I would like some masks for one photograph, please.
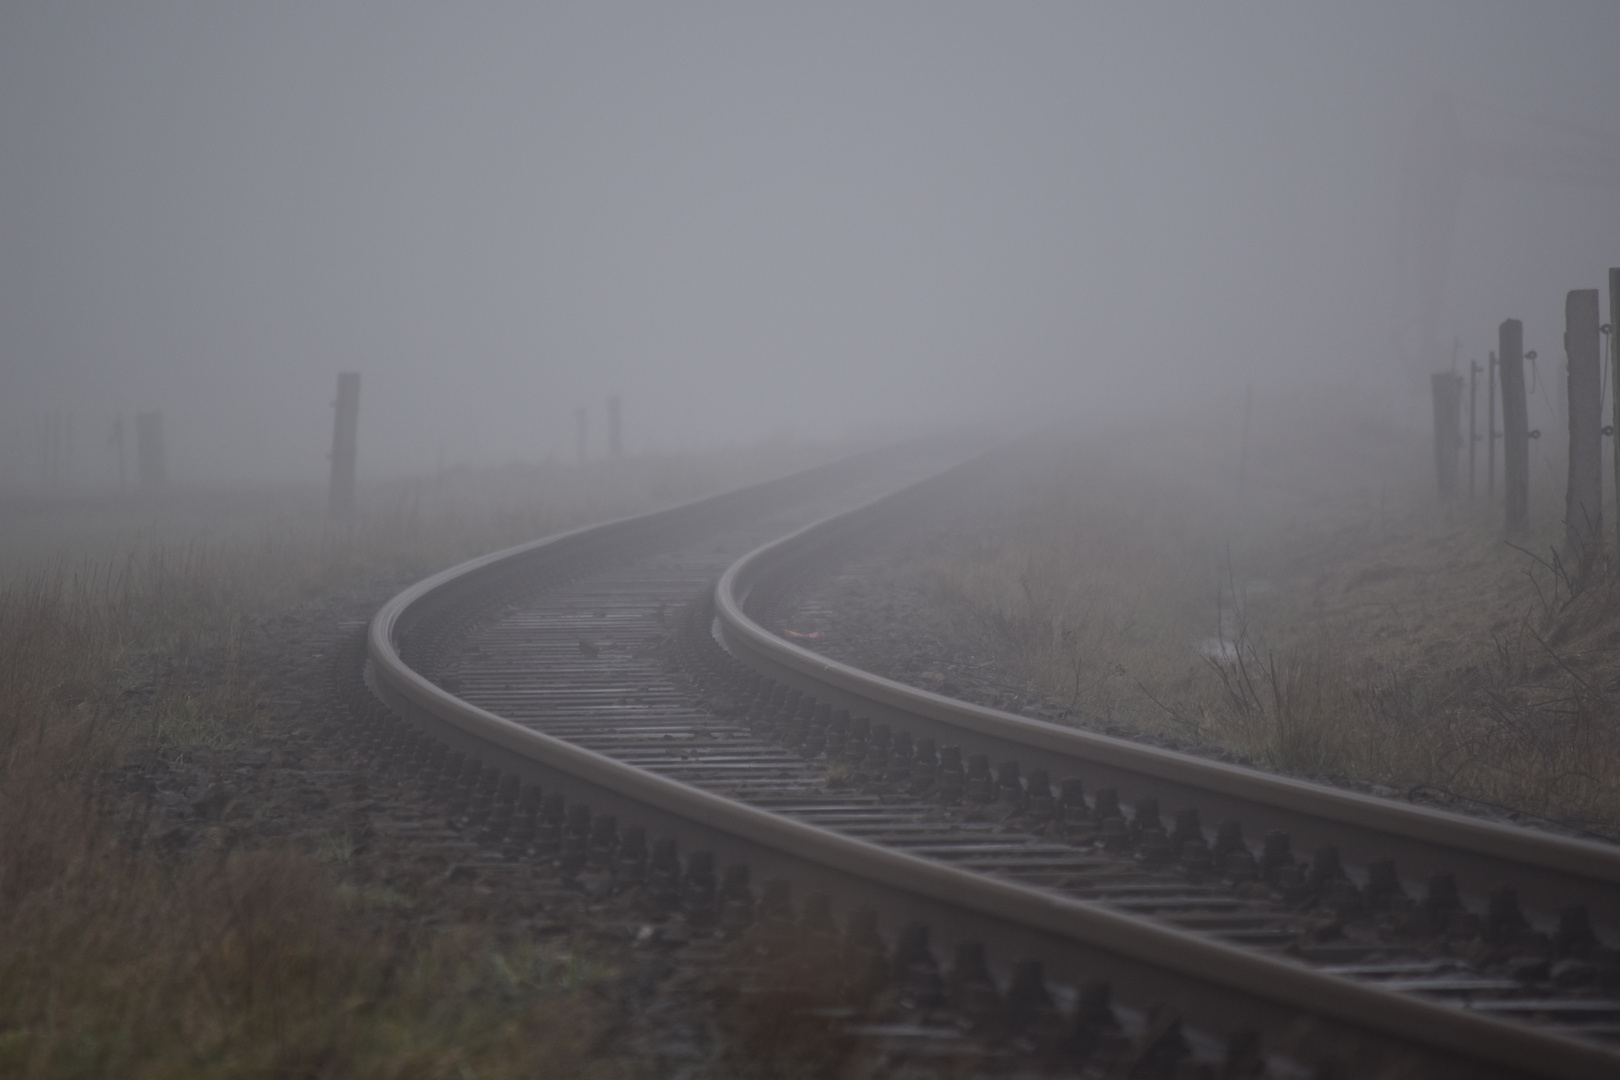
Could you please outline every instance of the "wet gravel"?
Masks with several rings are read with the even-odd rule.
[[[738,977],[726,942],[699,940],[632,893],[614,893],[589,875],[564,875],[548,862],[484,847],[474,831],[372,761],[356,722],[386,714],[362,683],[363,630],[370,613],[407,581],[389,581],[352,597],[325,600],[259,621],[246,631],[242,667],[256,674],[261,713],[249,730],[225,732],[205,746],[140,751],[111,776],[115,815],[128,845],[153,848],[175,864],[210,860],[235,849],[291,848],[325,863],[344,904],[385,929],[407,934],[470,926],[489,928],[503,941],[556,940],[613,976],[597,990],[614,1013],[612,1053],[651,1076],[717,1075],[721,1051],[713,986]]]
[[[611,1049],[649,1077],[720,1077],[766,1075],[845,1076],[1036,1075],[1048,1067],[1036,1042],[997,1030],[994,1022],[912,1001],[904,984],[890,987],[853,1009],[845,985],[817,973],[829,950],[807,963],[794,942],[765,927],[733,940],[657,909],[639,889],[616,890],[605,875],[567,874],[548,861],[488,846],[414,786],[378,767],[362,728],[384,712],[361,683],[360,657],[365,620],[407,580],[388,580],[259,620],[244,634],[242,668],[256,674],[259,722],[207,746],[141,752],[112,777],[118,814],[129,844],[154,847],[175,859],[205,859],[236,848],[290,846],[324,862],[343,896],[378,925],[407,931],[481,925],[512,937],[561,941],[614,973],[600,992],[616,1016]],[[913,685],[1040,719],[1084,725],[1088,719],[1041,695],[965,614],[931,590],[915,568],[952,536],[894,537],[805,581],[773,610],[773,625],[832,657]],[[1232,758],[1220,750],[1111,728],[1098,729],[1173,748]],[[202,680],[219,676],[205,667],[188,676]],[[150,685],[130,694],[136,709]]]
[[[762,924],[735,938],[656,907],[641,888],[617,889],[606,873],[565,873],[550,860],[484,843],[474,828],[374,761],[375,738],[364,731],[389,715],[362,683],[363,632],[370,613],[408,581],[389,581],[258,620],[243,634],[241,668],[255,674],[260,713],[250,728],[220,732],[208,745],[136,752],[109,777],[113,814],[129,847],[155,850],[175,865],[202,865],[233,850],[293,849],[322,862],[346,905],[377,927],[407,936],[469,926],[491,929],[503,942],[554,941],[611,975],[593,991],[611,1014],[603,1050],[639,1075],[674,1078],[780,1076],[908,1077],[1046,1075],[1051,1041],[1007,1030],[1002,1020],[918,1003],[908,985],[867,986],[851,1000],[852,978],[837,943],[803,939],[794,931]],[[137,718],[159,679],[207,681],[222,677],[223,663],[193,662],[186,671],[152,657],[153,678],[125,696]],[[1127,1046],[1114,1059],[1132,1060]]]

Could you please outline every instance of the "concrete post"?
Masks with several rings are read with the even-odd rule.
[[[329,496],[329,511],[335,515],[351,514],[356,504],[357,429],[360,375],[354,372],[339,373],[335,413]]]

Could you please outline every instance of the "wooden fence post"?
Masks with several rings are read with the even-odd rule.
[[[353,513],[356,503],[357,427],[360,374],[353,372],[339,373],[335,411],[329,494],[329,509],[332,514],[341,515]]]
[[[1458,487],[1458,461],[1460,444],[1459,419],[1462,379],[1452,371],[1434,373],[1431,378],[1434,415],[1434,441],[1439,497],[1443,502],[1455,499]]]
[[[1498,369],[1501,385],[1503,432],[1503,456],[1505,491],[1505,523],[1508,533],[1522,533],[1528,526],[1528,416],[1524,377],[1523,333],[1521,320],[1507,319],[1499,325]]]
[[[1567,362],[1569,453],[1565,519],[1567,549],[1587,569],[1602,546],[1602,379],[1599,338],[1599,289],[1571,290],[1566,296],[1566,328],[1564,339]]]
[[[1614,479],[1617,503],[1616,520],[1620,524],[1620,355],[1615,348],[1617,338],[1620,334],[1620,267],[1610,267],[1609,272],[1610,315],[1609,330],[1609,364],[1612,382],[1611,390],[1612,410],[1612,437],[1614,461]]]

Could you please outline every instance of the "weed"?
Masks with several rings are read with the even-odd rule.
[[[339,906],[348,911],[386,910],[405,911],[415,907],[416,902],[410,897],[388,886],[360,886],[345,882],[337,886],[334,894]]]
[[[353,838],[346,834],[329,834],[320,841],[317,850],[317,859],[324,862],[347,863],[352,859],[357,846]]]

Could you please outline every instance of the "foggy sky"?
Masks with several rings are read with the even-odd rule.
[[[986,419],[1006,422],[1134,413],[1156,394],[1223,403],[1244,380],[1318,375],[1384,388],[1403,386],[1391,341],[1405,304],[1397,259],[1404,144],[1422,102],[1442,93],[1455,104],[1464,138],[1505,144],[1534,167],[1463,175],[1439,333],[1482,361],[1502,317],[1524,318],[1527,346],[1559,360],[1564,291],[1601,285],[1620,256],[1620,187],[1600,180],[1620,156],[1620,4],[1351,4],[1329,11],[1274,4],[116,4],[10,1],[0,11],[0,484],[28,482],[40,413],[73,413],[75,479],[102,482],[112,414],[162,408],[176,479],[324,478],[336,372],[362,371],[361,475],[432,469],[438,456],[478,463],[572,455],[572,410],[587,404],[599,453],[604,396],[621,392],[631,451]]]

